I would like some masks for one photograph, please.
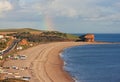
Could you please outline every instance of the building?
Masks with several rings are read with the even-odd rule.
[[[0,35],[0,39],[3,39],[4,37],[4,35]]]
[[[2,58],[4,57],[0,55],[0,60],[4,59]]]
[[[22,39],[19,44],[22,45],[28,45],[28,41],[26,39]]]
[[[21,46],[17,47],[17,50],[22,50],[23,48],[24,47]]]

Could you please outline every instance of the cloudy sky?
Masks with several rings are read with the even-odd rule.
[[[120,0],[0,0],[0,28],[35,28],[45,30],[56,30],[64,32],[75,33],[120,33]]]

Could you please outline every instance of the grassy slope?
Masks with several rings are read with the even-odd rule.
[[[71,40],[75,40],[79,39],[79,37],[71,34],[67,34],[67,38]]]
[[[19,29],[0,29],[0,32],[29,32],[34,34],[38,34],[42,32],[50,32],[48,31],[44,31],[30,28],[21,28]],[[66,38],[71,39],[69,40],[74,40],[78,39],[78,37],[74,35],[70,34],[67,34]],[[55,32],[57,32],[56,30]]]
[[[40,32],[40,30],[33,29],[29,28],[21,28],[19,29],[0,29],[0,32]]]

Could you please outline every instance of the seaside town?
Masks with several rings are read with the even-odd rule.
[[[14,78],[18,79],[22,78],[20,79],[28,81],[29,79],[30,81],[30,77],[26,76],[20,76],[19,73],[21,71],[23,71],[30,68],[23,66],[25,67],[20,67],[10,64],[12,65],[4,65],[4,62],[9,61],[11,60],[15,62],[15,61],[19,60],[17,61],[22,61],[27,59],[27,56],[23,54],[19,54],[15,53],[17,52],[24,49],[29,46],[30,47],[34,45],[31,43],[27,43],[29,42],[25,39],[19,40],[12,36],[8,36],[7,34],[0,34],[0,67],[1,65],[0,70],[0,79],[5,79]]]

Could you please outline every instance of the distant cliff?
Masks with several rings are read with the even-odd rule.
[[[81,36],[80,36],[78,41],[82,41],[89,42],[94,42],[95,40],[95,35],[93,34],[86,34]]]

